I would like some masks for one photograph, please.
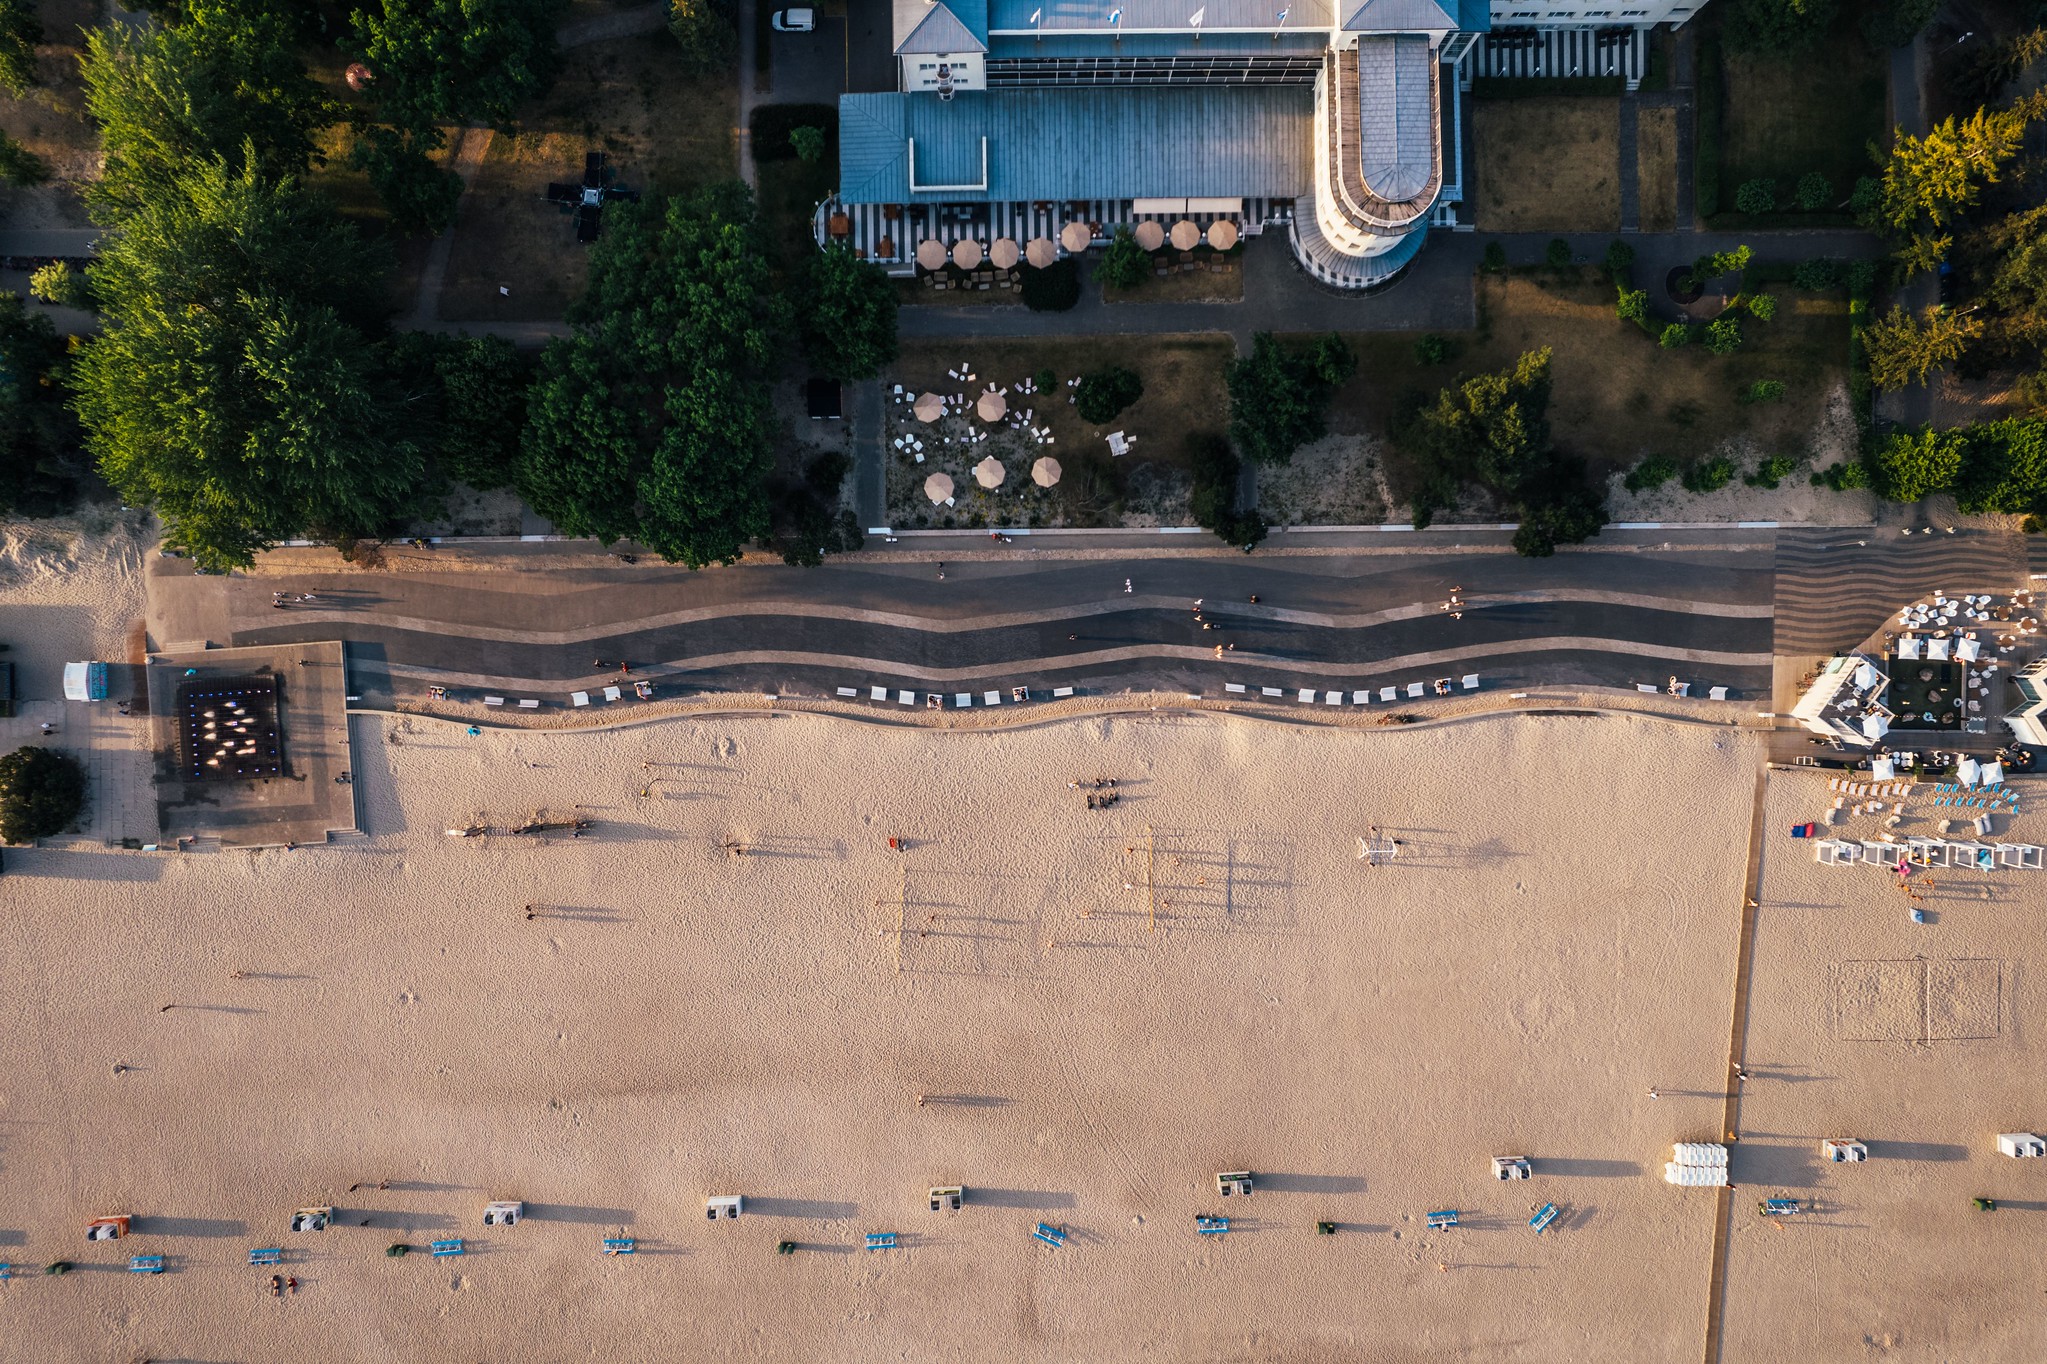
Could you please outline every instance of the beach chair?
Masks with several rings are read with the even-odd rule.
[[[1807,1211],[1804,1205],[1799,1199],[1788,1199],[1779,1198],[1759,1200],[1759,1212],[1766,1216],[1789,1216]]]
[[[1635,688],[1639,693],[1658,694],[1660,689],[1654,685],[1650,684],[1635,684]]]
[[[1324,698],[1325,704],[1335,706],[1343,704],[1343,693],[1335,690],[1325,691]]]
[[[283,1250],[280,1246],[269,1248],[251,1248],[248,1253],[248,1263],[252,1266],[273,1266],[281,1264],[283,1259]]]
[[[0,1282],[9,1282],[13,1276],[13,1272],[11,1264],[0,1262]]]
[[[955,695],[954,704],[956,708],[971,708],[972,702],[972,694],[963,692]]]
[[[1491,1170],[1496,1180],[1505,1181],[1528,1180],[1532,1174],[1531,1162],[1524,1156],[1492,1156],[1491,1161]]]
[[[1275,687],[1261,687],[1261,695],[1270,698],[1278,698],[1284,696],[1282,689]]]
[[[893,1232],[876,1232],[865,1234],[865,1248],[870,1251],[898,1248],[898,1235]]]
[[[1480,685],[1480,674],[1467,674],[1462,677],[1461,682],[1463,690],[1477,690]]]
[[[622,689],[615,685],[608,685],[603,688],[604,699],[608,702],[616,702],[622,698]]]
[[[916,704],[916,692],[908,690],[898,690],[897,699],[900,704],[907,706],[912,706]]]
[[[1066,1239],[1066,1232],[1039,1221],[1032,1233],[1032,1237],[1056,1248],[1064,1247]]]
[[[591,704],[589,694],[584,691],[575,691],[570,694],[570,699],[573,707],[586,707]]]
[[[465,1246],[462,1237],[431,1241],[431,1253],[434,1258],[445,1258],[465,1255]]]
[[[1425,694],[1426,684],[1421,682],[1414,682],[1407,685],[1407,696],[1411,699],[1421,699]]]
[[[708,1221],[734,1220],[740,1217],[743,1211],[743,1195],[738,1195],[708,1196],[705,1201],[705,1214]]]
[[[483,1214],[483,1224],[487,1226],[514,1226],[523,1218],[525,1211],[523,1202],[512,1200],[495,1200],[488,1203]]]
[[[1397,688],[1389,686],[1380,688],[1380,701],[1385,702],[1397,701],[1399,693]]]
[[[1556,1220],[1559,1211],[1555,1203],[1551,1202],[1543,1205],[1530,1219],[1529,1226],[1538,1235]]]
[[[889,689],[883,686],[870,686],[870,698],[874,701],[887,701],[889,693]]]
[[[1459,1214],[1457,1210],[1441,1210],[1426,1213],[1426,1224],[1429,1229],[1436,1230],[1452,1229],[1459,1225]]]
[[[964,1191],[963,1186],[934,1186],[929,1191],[929,1209],[934,1212],[945,1211],[958,1212],[963,1205]]]
[[[93,1218],[88,1222],[87,1242],[93,1242],[119,1239],[129,1233],[132,1219],[131,1215],[122,1214]]]
[[[1351,697],[1352,703],[1358,705],[1366,705],[1370,703],[1371,695],[1369,689],[1352,690]]]
[[[1313,703],[1315,699],[1316,693],[1314,688],[1301,688],[1298,692],[1296,700],[1302,703]]]
[[[1054,698],[1065,698],[1074,696],[1075,690],[1072,686],[1054,688],[1052,694]]]
[[[836,690],[836,695],[843,698],[848,697],[857,698],[858,692],[856,688],[840,686]]]
[[[1725,685],[1709,687],[1708,699],[1714,701],[1727,701],[1729,697],[1729,688]]]
[[[1197,1231],[1199,1235],[1226,1235],[1230,1229],[1230,1218],[1221,1216],[1196,1215]]]
[[[165,1272],[165,1260],[161,1254],[154,1255],[139,1255],[131,1257],[128,1267],[131,1273],[159,1275]]]
[[[540,701],[536,699],[519,699],[516,707],[521,709],[536,710],[540,708]]]
[[[605,1255],[628,1255],[636,1253],[636,1240],[632,1237],[603,1237],[601,1245],[601,1253]]]
[[[506,703],[506,698],[502,696],[486,695],[483,699],[485,705],[491,707],[503,707]]]
[[[1226,1197],[1232,1196],[1249,1197],[1253,1192],[1253,1177],[1250,1171],[1217,1172],[1215,1179],[1219,1196]]]
[[[998,706],[1002,703],[999,690],[988,690],[983,693],[983,704],[987,706]]]
[[[1228,683],[1224,685],[1226,693],[1239,694],[1244,694],[1247,690],[1245,684],[1237,683]]]

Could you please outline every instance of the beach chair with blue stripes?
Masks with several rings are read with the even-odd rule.
[[[609,1256],[616,1255],[630,1255],[636,1252],[636,1239],[628,1236],[602,1238],[602,1253]]]
[[[165,1261],[163,1255],[137,1255],[130,1258],[129,1268],[132,1273],[159,1275],[165,1272]]]
[[[1456,1228],[1459,1224],[1459,1210],[1440,1210],[1426,1213],[1426,1224],[1429,1229],[1438,1230]]]
[[[1798,1214],[1807,1210],[1804,1204],[1799,1199],[1774,1198],[1759,1201],[1759,1211],[1763,1216],[1786,1216]]]
[[[1056,1248],[1064,1247],[1066,1239],[1066,1232],[1039,1221],[1032,1233],[1032,1237]]]
[[[1230,1218],[1221,1216],[1196,1215],[1197,1229],[1199,1235],[1220,1235],[1228,1233],[1230,1229]]]
[[[248,1263],[252,1266],[275,1266],[281,1264],[283,1259],[283,1251],[281,1247],[251,1248],[248,1253]]]
[[[434,1258],[445,1258],[465,1255],[465,1246],[462,1237],[443,1240],[436,1240],[431,1243],[431,1253]]]
[[[1543,1205],[1530,1219],[1529,1226],[1535,1233],[1540,1234],[1555,1221],[1558,1215],[1558,1207],[1551,1201]]]
[[[865,1234],[865,1248],[871,1251],[897,1248],[898,1244],[897,1234],[893,1232],[876,1232]]]

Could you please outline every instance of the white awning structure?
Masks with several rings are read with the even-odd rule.
[[[1919,660],[1922,656],[1922,641],[1918,636],[1907,634],[1900,637],[1896,642],[1896,656],[1902,660]]]
[[[1972,787],[1977,784],[1980,772],[1979,762],[1971,757],[1963,757],[1956,768],[1956,779],[1963,786]]]
[[[1830,660],[1792,708],[1791,716],[1812,731],[1841,741],[1867,747],[1888,730],[1890,716],[1882,704],[1890,679],[1867,658],[1858,654],[1840,655]],[[1871,730],[1872,720],[1880,727]]]
[[[1966,662],[1975,661],[1981,657],[1981,648],[1978,640],[1966,637],[1955,640],[1955,656],[1958,660]]]
[[[1890,757],[1881,757],[1873,760],[1871,768],[1871,778],[1875,781],[1888,781],[1894,779],[1896,772],[1895,762]]]
[[[1889,730],[1889,720],[1885,715],[1872,713],[1864,716],[1861,722],[1861,729],[1865,737],[1872,741],[1882,738]]]
[[[1872,663],[1865,660],[1857,666],[1854,676],[1854,684],[1857,690],[1867,690],[1875,686],[1880,675]]]
[[[1995,761],[1982,763],[1979,774],[1981,784],[1986,787],[1993,787],[2002,785],[2005,775],[2002,763]]]
[[[1927,657],[1932,660],[1946,660],[1950,657],[1951,647],[1951,641],[1944,638],[1934,638],[1927,641]]]

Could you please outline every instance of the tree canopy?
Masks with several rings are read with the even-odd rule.
[[[895,359],[897,352],[897,299],[892,283],[880,267],[859,259],[848,248],[834,247],[812,255],[803,294],[802,323],[806,351],[819,373],[842,381],[872,378]]]
[[[1733,0],[1725,23],[1729,45],[1741,50],[1791,54],[1807,50],[1825,33],[1834,16],[1837,0]]]
[[[85,348],[77,364],[77,409],[104,476],[130,500],[152,505],[200,563],[218,567],[249,564],[257,549],[308,530],[343,538],[377,533],[409,508],[424,482],[421,452],[364,333],[381,304],[380,256],[322,201],[301,191],[293,180],[267,178],[252,149],[238,171],[219,160],[189,173],[142,207],[105,241],[90,276],[102,306],[103,334]]]
[[[1320,438],[1326,430],[1324,413],[1333,390],[1354,372],[1357,358],[1340,336],[1331,333],[1306,350],[1283,346],[1269,333],[1254,334],[1252,355],[1233,360],[1225,373],[1231,408],[1230,436],[1254,463],[1284,464],[1299,446]]]
[[[1962,356],[1968,345],[1984,329],[1981,320],[1931,306],[1916,320],[1901,306],[1894,306],[1887,315],[1871,323],[1863,330],[1863,343],[1867,351],[1871,382],[1881,389],[1899,389],[1910,383],[1923,383],[1930,372],[1947,367]]]
[[[29,0],[0,0],[0,87],[20,96],[39,82],[35,46],[44,39],[44,29]]]
[[[787,330],[787,308],[773,291],[751,194],[737,182],[609,210],[605,234],[592,252],[587,292],[571,310],[572,336],[549,346],[530,402],[526,444],[517,466],[517,485],[536,509],[565,531],[611,541],[630,536],[667,558],[694,567],[737,559],[747,541],[767,533],[769,521],[765,486],[770,418],[766,381],[776,362],[778,337]]]
[[[87,110],[99,126],[105,163],[101,179],[87,190],[87,204],[99,222],[112,224],[173,193],[174,182],[191,170],[218,161],[252,164],[261,177],[270,181],[301,174],[317,157],[314,134],[331,119],[328,101],[293,52],[291,35],[281,20],[257,8],[222,0],[188,0],[181,24],[111,25],[88,31],[82,69]]]
[[[418,136],[442,123],[478,120],[504,131],[513,125],[519,105],[550,88],[561,63],[554,32],[567,8],[566,0],[369,0],[355,13],[353,43],[376,77],[372,90],[383,113],[396,126]]]
[[[73,825],[84,807],[87,777],[81,763],[67,754],[51,749],[29,746],[0,757],[0,842],[20,844],[62,833]]]

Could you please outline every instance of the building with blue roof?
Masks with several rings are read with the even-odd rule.
[[[1002,269],[1022,255],[1036,265],[1107,240],[1119,226],[1133,225],[1147,244],[1203,236],[1218,246],[1281,225],[1302,268],[1329,285],[1362,290],[1390,282],[1420,250],[1432,223],[1453,224],[1462,193],[1463,94],[1474,49],[1488,33],[1578,26],[1603,54],[1626,25],[1684,21],[1694,6],[1646,0],[1611,30],[1615,12],[1556,3],[1515,9],[1511,0],[892,0],[897,90],[840,97],[840,192],[817,215],[819,242],[847,241],[861,253],[908,274],[921,246],[929,269],[987,250]],[[1501,60],[1541,63],[1546,48],[1513,38]]]

